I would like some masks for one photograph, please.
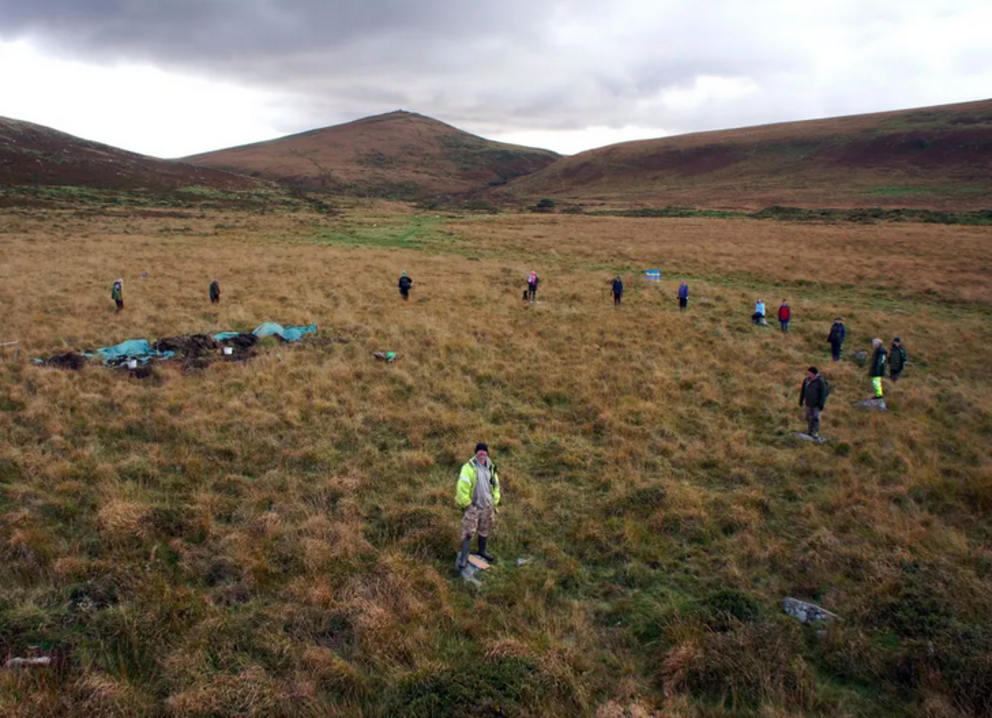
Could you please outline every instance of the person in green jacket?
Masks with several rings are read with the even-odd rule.
[[[875,338],[872,342],[874,351],[869,372],[874,391],[874,399],[883,399],[882,377],[886,376],[886,369],[888,354],[882,343],[881,339]]]
[[[113,283],[111,297],[115,301],[117,308],[117,312],[122,311],[124,307],[123,294],[123,279],[121,277]]]
[[[211,303],[216,304],[220,302],[221,293],[219,284],[219,280],[215,278],[212,281],[209,286],[209,296]]]
[[[471,541],[474,535],[478,535],[478,555],[487,561],[492,562],[496,559],[487,552],[487,542],[493,527],[495,508],[499,503],[501,495],[497,468],[488,455],[488,446],[484,443],[477,443],[473,458],[462,466],[456,488],[455,500],[458,507],[464,510],[461,533],[462,538],[460,553],[457,560],[457,568],[461,570],[467,567]]]

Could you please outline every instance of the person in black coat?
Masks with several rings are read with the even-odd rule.
[[[800,407],[806,406],[807,434],[812,437],[818,437],[820,422],[820,415],[825,406],[826,401],[829,394],[829,387],[826,381],[819,373],[817,367],[812,366],[807,369],[807,375],[800,390],[799,403]]]
[[[612,282],[611,292],[614,300],[614,304],[617,305],[621,304],[622,296],[624,289],[621,277],[618,275]]]
[[[842,345],[846,335],[846,329],[840,317],[837,317],[834,322],[830,330],[827,340],[831,347],[832,360],[835,362],[840,361]]]
[[[412,285],[413,281],[407,274],[405,271],[403,271],[398,283],[400,293],[405,302],[409,300],[409,292]]]
[[[890,377],[893,382],[898,381],[907,361],[907,355],[899,337],[895,337],[889,352],[889,361]]]

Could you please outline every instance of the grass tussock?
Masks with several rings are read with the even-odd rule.
[[[991,344],[988,229],[934,225],[817,225],[692,218],[658,220],[529,214],[444,216],[383,204],[360,204],[334,215],[304,212],[264,215],[212,210],[181,217],[13,209],[0,216],[0,339],[20,339],[22,355],[49,356],[137,339],[251,329],[263,321],[320,325],[320,334],[294,346],[263,341],[248,362],[215,362],[196,372],[165,362],[146,380],[90,363],[78,371],[0,360],[0,656],[51,655],[50,671],[0,671],[0,714],[16,716],[388,716],[991,716],[989,629],[992,394],[985,358]],[[454,477],[478,440],[487,440],[501,469],[504,496],[492,548],[502,560],[477,591],[451,575],[461,516],[453,505]],[[849,325],[847,352],[868,348],[872,337],[902,336],[912,361],[899,384],[886,383],[889,413],[867,414],[852,405],[871,391],[864,369],[851,360],[830,364],[823,339],[838,313]],[[804,367],[823,367],[834,388],[822,421],[828,444],[804,445],[790,435],[804,426],[797,399]],[[818,602],[843,618],[827,627],[804,628],[780,612],[785,595]],[[773,309],[786,296],[795,317],[789,334],[751,326],[747,318],[758,295]],[[524,279],[532,268],[543,278],[535,306],[520,302]],[[619,309],[607,297],[609,279],[622,271],[629,289]],[[126,311],[115,315],[108,291],[115,277],[125,277]],[[416,280],[410,303],[400,301],[395,280],[404,269]],[[682,277],[691,281],[689,313],[676,310],[675,290]],[[222,303],[206,301],[211,278],[221,279]],[[662,268],[660,286],[640,278],[645,268]],[[374,351],[398,351],[394,365],[373,360]]]

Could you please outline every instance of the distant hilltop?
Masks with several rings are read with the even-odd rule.
[[[560,156],[551,151],[493,142],[416,113],[396,111],[340,125],[305,132],[278,139],[187,157],[187,162],[311,188],[338,192],[410,199],[433,195],[456,194],[502,184],[544,168],[558,160]]]

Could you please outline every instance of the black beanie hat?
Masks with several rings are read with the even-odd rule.
[[[475,449],[475,453],[478,453],[480,451],[485,451],[488,455],[488,447],[486,443],[482,442],[481,442],[476,445]]]
[[[818,374],[818,368],[814,366],[810,366],[807,371],[813,374]]]

